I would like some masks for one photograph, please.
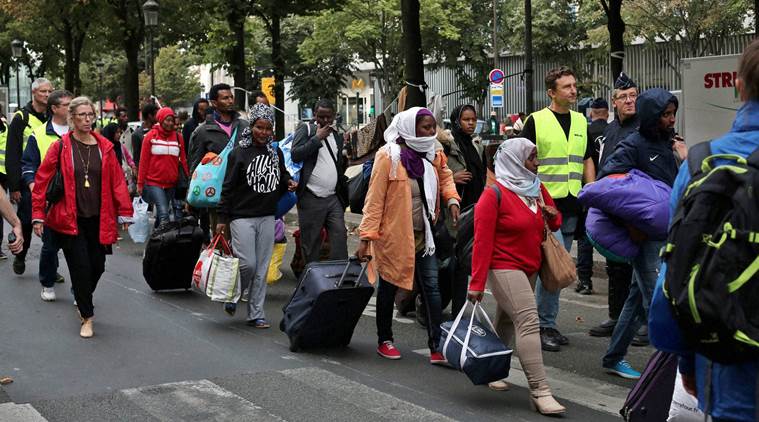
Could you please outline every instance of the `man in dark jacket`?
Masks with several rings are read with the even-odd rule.
[[[13,272],[20,275],[25,272],[25,259],[30,246],[32,229],[31,218],[31,192],[22,180],[22,168],[21,161],[26,143],[33,130],[47,122],[47,100],[53,89],[51,82],[43,78],[38,78],[31,84],[32,94],[32,100],[24,107],[15,113],[9,125],[6,150],[6,159],[7,181],[11,201],[18,204],[17,214],[22,223],[24,243],[23,249],[15,258],[13,264]]]
[[[238,133],[249,126],[248,120],[239,118],[239,113],[235,110],[234,97],[230,86],[222,83],[212,86],[209,93],[210,101],[213,108],[212,112],[206,114],[205,119],[192,133],[189,144],[189,155],[190,175],[201,162],[204,156],[209,152],[220,154],[232,139],[235,145],[238,143]],[[208,209],[208,223],[214,234],[217,223],[216,209]],[[201,224],[206,232],[205,214],[201,218]]]
[[[636,112],[636,102],[638,94],[638,88],[634,81],[622,72],[615,82],[612,103],[615,110],[615,120],[606,127],[600,140],[598,169],[600,169],[619,143],[637,130],[639,124]],[[608,277],[608,287],[609,319],[590,329],[589,335],[599,337],[607,337],[611,336],[628,295],[632,278],[632,266],[626,263],[615,262],[607,260],[606,265],[606,270]],[[648,343],[645,333],[647,327],[643,325],[631,344],[638,346],[642,346]]]
[[[345,178],[345,158],[343,154],[343,137],[338,134],[334,127],[335,107],[329,100],[321,100],[315,105],[316,126],[310,123],[300,126],[295,132],[291,154],[292,160],[303,164],[297,189],[298,201],[297,206],[303,255],[306,263],[318,261],[319,257],[321,239],[320,235],[322,227],[326,227],[330,243],[330,260],[347,259],[347,233],[344,220],[344,212],[348,202]]]
[[[191,116],[184,124],[182,130],[182,134],[185,145],[185,151],[189,151],[189,142],[192,134],[199,125],[206,120],[206,111],[209,107],[209,102],[204,98],[200,98],[194,102]]]
[[[599,178],[612,174],[626,173],[633,169],[638,169],[653,178],[672,186],[678,171],[677,162],[673,148],[674,125],[678,102],[676,97],[664,89],[654,88],[645,92],[638,97],[636,105],[640,121],[640,129],[619,144],[603,166],[599,174]],[[640,251],[633,261],[633,282],[618,321],[614,329],[609,347],[603,359],[602,365],[606,372],[630,379],[638,379],[640,375],[624,358],[628,347],[640,326],[647,321],[647,316],[660,265],[659,252],[666,240],[646,239],[640,242]]]
[[[577,260],[576,267],[579,280],[575,289],[575,291],[583,295],[591,295],[593,292],[592,277],[593,269],[593,247],[585,235],[585,222],[587,214],[587,210],[583,209],[579,219],[575,236],[577,240]],[[603,138],[604,129],[608,126],[609,109],[607,101],[599,97],[592,101],[590,105],[590,118],[591,122],[588,126],[587,133],[587,140],[593,149],[591,155],[594,163],[595,169],[599,168],[599,160],[600,148]]]

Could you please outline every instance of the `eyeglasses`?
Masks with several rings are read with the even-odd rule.
[[[632,101],[636,101],[638,94],[634,93],[629,94],[621,95],[620,95],[616,97],[616,100],[622,100],[623,102],[627,102],[628,100]]]
[[[84,112],[80,113],[77,113],[73,114],[74,116],[79,118],[82,119],[87,119],[85,118],[94,119],[96,116],[96,114],[92,112]]]

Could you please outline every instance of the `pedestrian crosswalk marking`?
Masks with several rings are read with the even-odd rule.
[[[356,405],[387,420],[400,421],[431,421],[442,422],[455,420],[446,416],[406,401],[394,396],[380,391],[363,384],[353,381],[326,370],[313,367],[300,368],[283,370],[279,372],[296,381],[304,383],[336,398]]]
[[[261,407],[207,380],[185,381],[124,390],[121,391],[130,401],[162,422],[182,422],[190,420],[204,420],[221,422],[247,420],[269,422],[282,422],[282,419],[269,413]]]
[[[372,296],[367,306],[362,314],[371,317],[376,318],[376,297]],[[393,319],[399,323],[408,324],[414,324],[414,320],[396,314]]]
[[[29,404],[18,404],[10,402],[0,404],[0,421],[9,422],[47,422],[47,420],[33,407]]]

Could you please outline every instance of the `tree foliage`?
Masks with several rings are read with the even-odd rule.
[[[196,60],[187,52],[175,45],[163,47],[159,52],[155,60],[155,80],[157,96],[163,105],[173,107],[190,105],[199,95],[201,87],[198,73],[191,67]],[[141,96],[146,97],[150,96],[149,87],[149,76],[144,71],[140,75]]]

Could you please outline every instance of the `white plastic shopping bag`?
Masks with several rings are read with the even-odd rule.
[[[135,243],[142,243],[146,241],[150,234],[150,224],[148,214],[148,210],[149,204],[143,201],[141,197],[137,197],[133,199],[133,210],[132,223],[128,228],[128,232],[130,236]]]
[[[217,235],[213,243],[220,242],[222,249],[221,253],[217,253],[214,248],[211,251],[210,261],[205,278],[205,293],[212,301],[221,302],[230,302],[234,303],[238,302],[241,296],[241,290],[239,268],[239,259],[234,257],[226,240],[223,236]],[[202,269],[203,265],[201,262],[201,280],[202,278]],[[207,255],[208,250],[205,251]]]
[[[193,272],[193,282],[196,288],[205,294],[208,282],[208,278],[213,260],[214,255],[220,255],[220,252],[216,250],[217,245],[219,241],[219,236],[218,234],[207,248],[202,250]]]
[[[675,382],[675,386],[667,422],[704,422],[704,415],[698,407],[698,402],[697,398],[689,394],[682,385],[682,380],[681,375],[678,370]],[[707,420],[711,420],[710,416]]]

